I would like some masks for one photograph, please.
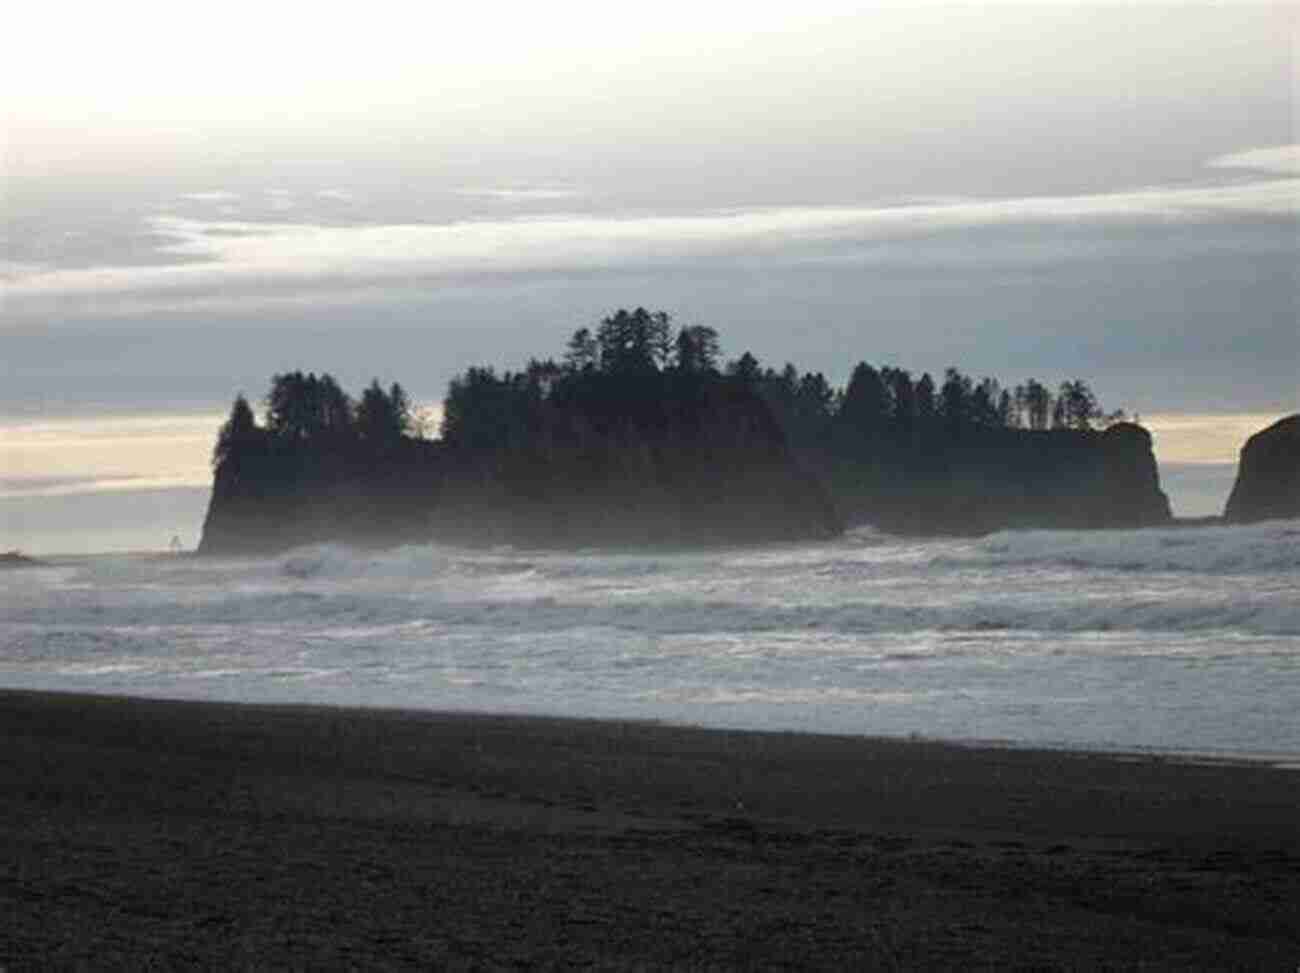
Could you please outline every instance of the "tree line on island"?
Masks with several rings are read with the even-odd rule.
[[[858,455],[866,447],[916,445],[932,439],[956,440],[990,430],[1086,430],[1124,420],[1124,411],[1104,412],[1086,380],[1063,381],[1055,393],[1034,378],[1008,389],[992,376],[977,381],[950,366],[939,385],[927,371],[915,380],[907,369],[858,363],[844,389],[835,389],[821,372],[802,372],[791,362],[779,370],[765,367],[748,351],[723,365],[719,334],[712,326],[690,325],[674,329],[669,314],[639,308],[606,317],[595,330],[583,327],[572,334],[562,359],[531,360],[523,370],[498,373],[493,366],[475,366],[452,379],[444,402],[440,438],[450,447],[470,451],[527,449],[540,429],[546,409],[579,405],[588,416],[613,420],[656,408],[663,399],[685,398],[709,383],[724,382],[753,389],[767,403],[794,448],[824,448]],[[259,426],[247,398],[239,394],[219,435],[212,462],[218,466],[231,452],[252,444],[290,449],[305,446],[381,453],[405,437],[423,438],[430,433],[429,422],[416,414],[408,392],[396,381],[386,391],[376,379],[354,400],[331,375],[295,371],[274,375],[265,400],[265,425]]]
[[[1105,414],[1085,380],[1064,382],[1053,392],[1035,379],[1007,389],[994,378],[973,379],[954,366],[940,377],[859,363],[842,389],[818,372],[766,368],[749,352],[724,363],[718,331],[704,325],[675,326],[668,313],[623,309],[572,335],[559,359],[531,360],[519,371],[473,366],[450,381],[436,438],[401,385],[374,382],[353,400],[330,374],[290,372],[273,376],[261,425],[245,396],[237,397],[213,451],[217,477],[208,525],[230,522],[223,510],[246,509],[262,530],[272,531],[270,511],[301,526],[288,540],[319,539],[341,521],[365,523],[352,533],[430,531],[476,539],[489,527],[494,540],[616,542],[772,539],[834,533],[846,522],[869,522],[900,530],[981,530],[1006,525],[1155,522],[1168,517],[1168,504],[1158,489],[1148,435],[1116,413]],[[341,512],[347,498],[368,513]]]
[[[265,401],[265,426],[259,426],[251,405],[242,393],[236,396],[229,417],[219,431],[212,458],[214,468],[244,452],[303,447],[350,450],[362,452],[383,452],[420,430],[408,393],[396,382],[386,392],[375,379],[358,400],[353,400],[330,374],[294,372],[274,375]]]

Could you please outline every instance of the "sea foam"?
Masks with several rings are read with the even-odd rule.
[[[378,552],[325,544],[262,559],[90,557],[14,574],[0,606],[0,685],[222,698],[494,709],[685,719],[707,723],[860,732],[902,732],[1082,743],[1300,752],[1300,521],[1253,525],[1096,532],[1050,531],[1005,532],[977,539],[897,539],[863,528],[831,542],[681,552],[472,550],[429,544]]]

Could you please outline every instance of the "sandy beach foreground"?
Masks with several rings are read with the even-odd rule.
[[[810,968],[1110,967],[1295,969],[1300,956],[1300,773],[1259,765],[1182,763],[1167,759],[958,747],[924,742],[718,731],[631,723],[138,700],[0,691],[0,917],[0,966],[10,970],[56,967],[126,968],[383,967]]]

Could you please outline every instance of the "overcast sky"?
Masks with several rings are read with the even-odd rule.
[[[19,415],[223,408],[238,390],[260,397],[275,370],[330,370],[354,390],[375,375],[432,399],[469,363],[511,365],[560,352],[566,335],[621,306],[643,305],[720,329],[728,355],[749,349],[772,366],[790,360],[842,382],[857,359],[937,372],[950,364],[1005,380],[1089,378],[1107,406],[1147,412],[1293,412],[1300,372],[1297,290],[1297,8],[1294,4],[764,4],[661,3],[637,10],[606,3],[432,5],[416,16],[405,5],[227,4],[202,9],[172,3],[30,4],[7,15],[2,338],[0,410]]]

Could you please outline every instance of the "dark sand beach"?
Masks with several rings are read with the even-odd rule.
[[[4,968],[694,968],[1233,968],[1295,970],[1300,957],[1300,772],[1266,766],[941,745],[927,742],[718,731],[631,723],[154,701],[0,691],[3,791],[0,797],[0,965]]]

